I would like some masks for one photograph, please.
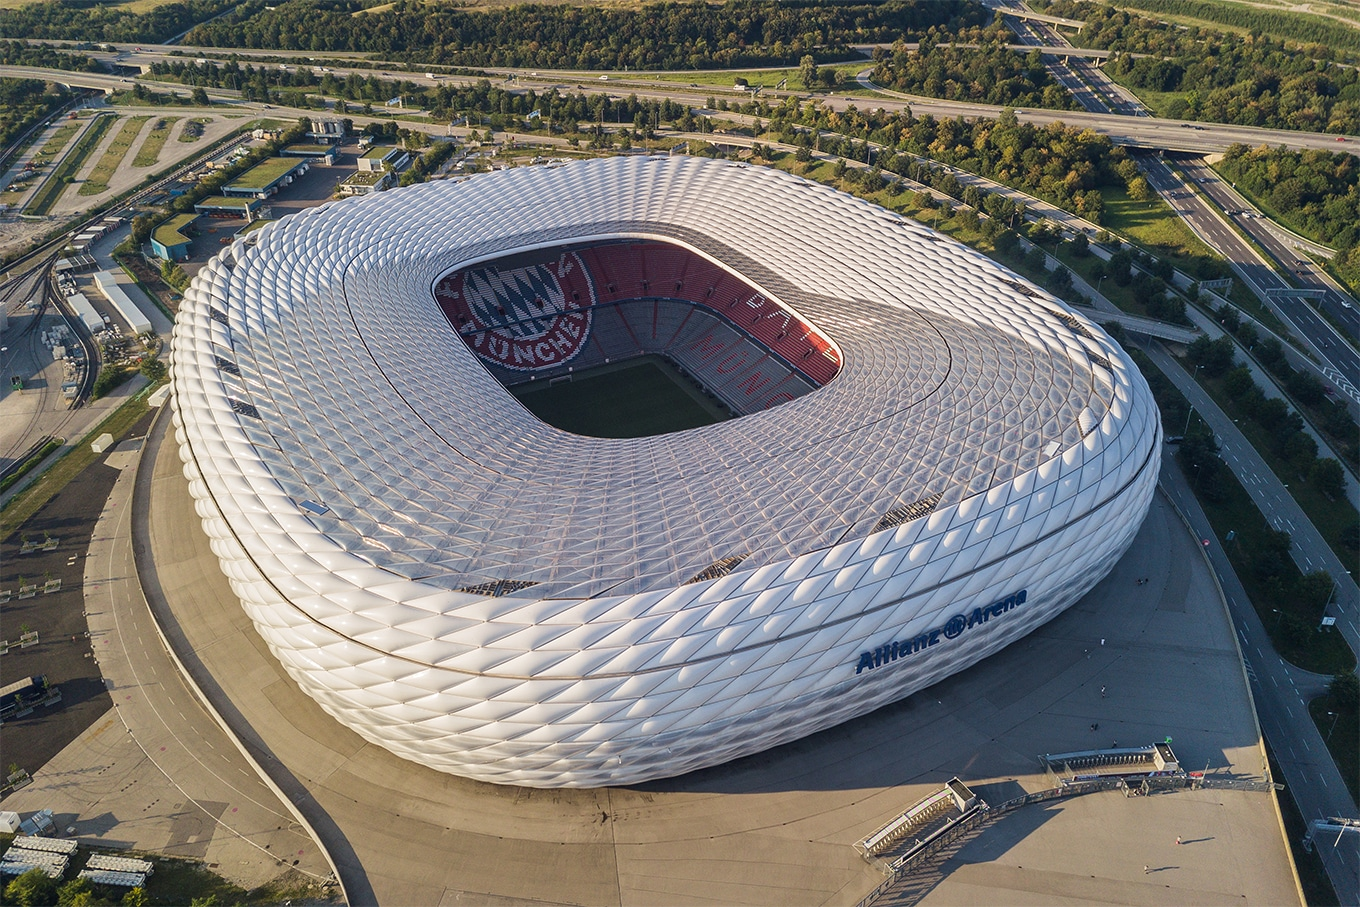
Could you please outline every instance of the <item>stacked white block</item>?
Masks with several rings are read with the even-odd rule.
[[[1121,349],[1087,318],[971,250],[865,202],[776,171],[719,161],[630,157],[507,171],[331,204],[277,222],[213,260],[188,289],[174,330],[174,406],[184,468],[212,547],[259,632],[293,679],[336,719],[396,754],[439,770],[493,782],[548,787],[631,783],[714,765],[810,734],[906,696],[991,654],[1063,611],[1111,569],[1141,525],[1157,478],[1160,423],[1147,386]],[[844,367],[826,386],[772,409],[699,429],[614,441],[571,435],[537,421],[499,385],[452,329],[433,298],[432,284],[452,269],[528,250],[630,238],[670,241],[720,264],[820,328],[838,347]]]

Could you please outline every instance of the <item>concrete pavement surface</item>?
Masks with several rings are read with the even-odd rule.
[[[1281,905],[1298,901],[1289,890],[1269,884],[1276,867],[1256,865],[1249,856],[1271,847],[1281,831],[1271,823],[1205,823],[1206,815],[1242,807],[1247,799],[1269,795],[1230,790],[1200,790],[1150,797],[1126,798],[1121,792],[1106,792],[1030,807],[1008,828],[1009,819],[995,824],[950,856],[935,874],[925,873],[908,890],[911,900],[882,898],[873,907],[916,904],[926,907],[971,907],[987,904],[1045,907],[1058,904],[1217,905],[1232,903]],[[1132,848],[1127,836],[1129,824],[1140,826],[1140,838]],[[1089,865],[1104,865],[1106,878],[1093,877],[1086,870]],[[1242,888],[1261,890],[1261,894],[1241,897]]]
[[[992,802],[1050,785],[1034,756],[1122,742],[1150,742],[1171,734],[1184,763],[1225,777],[1260,778],[1263,757],[1239,653],[1198,544],[1160,498],[1132,551],[1108,578],[1068,613],[982,665],[864,718],[730,765],[632,788],[542,791],[486,785],[434,772],[396,758],[334,722],[287,677],[254,631],[220,572],[199,527],[173,442],[152,441],[155,468],[147,500],[138,498],[137,519],[150,547],[139,563],[155,609],[184,662],[285,790],[295,784],[300,806],[332,851],[352,903],[449,904],[456,902],[854,904],[883,878],[859,857],[851,845],[956,773]],[[1182,890],[1168,873],[1163,901],[1190,901],[1207,888],[1253,904],[1300,902],[1272,796],[1241,793],[1195,810],[1189,798],[1166,816],[1166,834],[1184,833],[1180,809],[1196,813],[1194,833],[1241,841],[1240,865],[1206,859]],[[1041,822],[1026,832],[1023,809],[1005,834],[1056,852],[1080,853],[1072,870],[1092,878],[1103,899],[1121,900],[1131,856],[1147,845],[1149,820],[1175,797],[1157,797],[1105,814],[1110,847],[1084,847],[1085,827]],[[1016,901],[1025,889],[1019,881],[999,897]]]
[[[323,880],[332,873],[319,847],[206,711],[163,646],[132,567],[131,513],[140,444],[110,453],[109,462],[122,470],[101,509],[96,503],[97,520],[84,560],[85,607],[95,657],[114,706],[34,775],[34,783],[4,799],[4,808],[24,812],[52,808],[59,828],[74,826],[76,839],[93,846],[137,849],[202,860],[239,886],[251,888],[293,872]],[[80,589],[79,576],[70,579]]]

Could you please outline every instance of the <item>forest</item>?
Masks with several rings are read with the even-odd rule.
[[[164,42],[205,20],[235,6],[242,16],[261,9],[267,0],[183,0],[157,6],[145,12],[135,13],[121,6],[90,3],[82,0],[46,0],[46,2],[31,2],[12,8],[0,8],[0,35],[16,38],[39,39],[57,39],[100,42]]]
[[[1163,23],[1102,4],[1057,0],[1046,7],[1052,14],[1076,16],[1087,21],[1075,42],[1086,47],[1154,55],[1140,60],[1124,54],[1108,63],[1105,71],[1136,89],[1177,93],[1160,112],[1173,118],[1264,127],[1351,134],[1360,132],[1360,70],[1331,61],[1334,51],[1322,45],[1301,46],[1255,33],[1245,36]]]
[[[961,27],[983,21],[985,10],[964,0],[890,0],[880,3],[815,0],[731,0],[718,6],[700,2],[662,2],[634,8],[532,4],[486,9],[469,9],[404,0],[378,6],[353,0],[288,0],[261,12],[252,6],[194,28],[186,38],[188,44],[318,51],[353,51],[379,54],[388,59],[455,65],[637,70],[721,68],[795,64],[808,53],[821,62],[849,57],[851,44],[890,42],[935,26]]]
[[[879,56],[874,75],[875,82],[903,92],[937,98],[1016,107],[1041,107],[1053,109],[1076,109],[1077,105],[1066,90],[1049,75],[1037,51],[1025,56],[1007,48],[1015,38],[1004,26],[996,25],[986,29],[961,30],[951,33],[932,28],[921,40],[919,48],[914,51],[899,44],[891,53]]]
[[[68,89],[36,79],[0,78],[0,148],[6,148],[26,130],[69,101],[72,96]]]

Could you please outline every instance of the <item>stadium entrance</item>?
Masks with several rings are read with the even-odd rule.
[[[839,351],[816,327],[733,274],[689,249],[665,242],[633,240],[574,245],[522,253],[445,274],[435,284],[434,295],[453,327],[491,373],[538,418],[565,431],[606,438],[642,437],[682,430],[764,410],[804,395],[831,380],[840,369]]]

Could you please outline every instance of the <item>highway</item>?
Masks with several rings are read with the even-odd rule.
[[[1352,389],[1360,389],[1360,353],[1305,301],[1294,299],[1272,299],[1266,292],[1272,289],[1287,289],[1291,286],[1226,222],[1223,215],[1204,197],[1197,193],[1174,173],[1164,160],[1151,155],[1144,155],[1142,164],[1150,185],[1172,205],[1200,238],[1227,259],[1239,276],[1312,351],[1322,362],[1329,364]]]
[[[1354,653],[1360,653],[1360,592],[1350,568],[1338,558],[1276,475],[1231,419],[1217,407],[1210,396],[1167,354],[1159,349],[1149,354],[1194,407],[1195,413],[1209,425],[1220,446],[1220,455],[1241,482],[1245,490],[1273,528],[1290,532],[1293,543],[1291,554],[1303,572],[1324,571],[1333,578],[1337,591],[1327,614],[1337,617],[1337,626]]]
[[[1255,209],[1204,161],[1198,158],[1177,158],[1175,162],[1219,208],[1223,210],[1236,226],[1246,232],[1292,275],[1296,284],[1303,288],[1323,290],[1328,294],[1321,301],[1328,314],[1353,338],[1360,338],[1360,309],[1356,308],[1355,299],[1337,284],[1304,251],[1308,249],[1317,249],[1317,244],[1306,241],[1298,243],[1306,249],[1296,248],[1294,239],[1288,237],[1268,219]],[[1289,301],[1291,307],[1308,305]]]

